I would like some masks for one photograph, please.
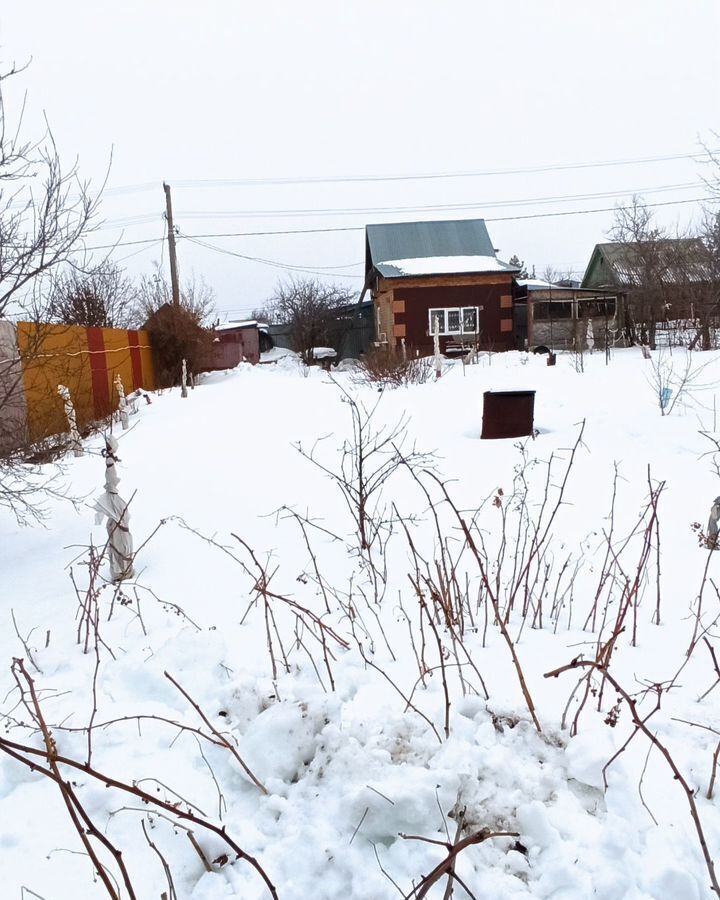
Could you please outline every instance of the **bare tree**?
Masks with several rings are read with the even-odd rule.
[[[316,279],[292,277],[279,283],[273,295],[266,305],[265,311],[273,314],[276,320],[288,325],[292,349],[300,353],[306,365],[312,363],[314,347],[322,346],[339,350],[344,336],[352,326],[353,312],[350,308],[356,298],[352,290],[333,284],[326,284]]]
[[[610,232],[612,240],[623,247],[625,254],[621,276],[629,290],[628,328],[632,338],[655,349],[656,345],[656,323],[665,317],[666,303],[662,273],[664,262],[662,252],[668,241],[667,233],[655,224],[652,213],[642,199],[635,194],[629,206],[617,206],[615,220]]]
[[[695,340],[699,341],[701,349],[708,350],[714,346],[712,328],[717,322],[720,311],[720,212],[706,210],[699,234],[700,241],[690,261],[687,280],[698,321],[697,331]]]
[[[87,182],[81,181],[76,160],[68,169],[64,169],[50,128],[40,140],[27,140],[22,136],[23,112],[19,114],[17,123],[12,124],[8,120],[3,89],[6,82],[22,70],[14,68],[0,75],[0,317],[6,315],[12,303],[18,310],[29,302],[41,276],[52,273],[63,264],[81,265],[77,254],[84,250],[84,239],[94,227],[99,205],[99,195],[93,195]]]
[[[105,261],[85,272],[71,267],[55,280],[48,307],[48,321],[90,327],[113,328],[129,328],[137,317],[136,310],[139,298],[138,288],[119,266],[111,261]]]
[[[133,308],[132,323],[137,327],[142,327],[153,314],[166,304],[172,304],[172,293],[170,284],[158,264],[152,275],[146,275],[141,278],[137,293],[137,301]],[[184,280],[180,287],[180,305],[202,326],[210,325],[215,313],[215,295],[213,290],[202,278],[198,278],[194,275]]]
[[[508,261],[509,265],[518,267],[520,271],[517,273],[516,277],[520,279],[528,279],[528,271],[526,266],[524,260],[521,261],[517,254],[513,254]]]
[[[41,517],[43,501],[56,490],[51,479],[26,463],[30,450],[30,438],[26,433],[25,402],[22,390],[23,365],[36,358],[41,351],[47,314],[47,283],[63,265],[84,268],[86,261],[85,238],[96,226],[100,192],[91,194],[89,184],[80,179],[76,160],[67,169],[63,166],[49,126],[41,137],[35,140],[24,137],[24,104],[12,121],[8,113],[6,89],[8,82],[22,72],[22,68],[14,67],[0,74],[0,505],[11,508],[21,522]],[[15,330],[6,317],[23,312],[37,326],[23,348],[21,359],[17,349]]]
[[[214,291],[201,279],[196,279],[194,275],[182,283],[180,293],[180,305],[173,305],[171,287],[158,265],[153,276],[144,276],[140,281],[138,302],[135,309],[134,324],[147,329],[151,335],[156,368],[156,374],[159,386],[169,386],[178,383],[182,368],[182,360],[186,360],[191,373],[201,370],[204,355],[211,342],[211,334],[208,328],[214,314]]]
[[[672,327],[680,336],[677,341],[684,343],[688,328],[695,333],[690,343],[691,348],[711,349],[712,343],[712,323],[717,316],[720,299],[720,224],[716,215],[709,212],[699,229],[670,232],[655,223],[652,213],[642,199],[636,196],[631,205],[617,208],[611,237],[623,249],[616,268],[628,292],[627,328],[630,337],[657,349],[657,326]]]

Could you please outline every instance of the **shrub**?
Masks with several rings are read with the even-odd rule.
[[[433,360],[429,357],[417,357],[412,350],[408,350],[406,358],[393,347],[380,347],[372,350],[365,354],[359,362],[358,369],[359,381],[389,387],[397,387],[410,384],[422,384],[431,379],[433,374]]]

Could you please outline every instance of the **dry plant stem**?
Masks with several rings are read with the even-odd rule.
[[[647,726],[645,719],[640,717],[636,702],[609,672],[601,665],[594,661],[575,659],[570,663],[545,674],[544,678],[557,677],[564,672],[584,668],[599,671],[622,698],[630,711],[633,724],[637,732],[642,732],[660,753],[665,760],[673,775],[684,791],[710,880],[713,892],[720,897],[720,887],[715,871],[714,862],[708,848],[693,790],[685,779],[667,748]]]
[[[444,727],[445,737],[448,738],[450,729],[450,709],[451,705],[447,677],[444,647],[437,627],[429,611],[425,600],[419,585],[415,585],[421,609],[421,616],[423,612],[427,619],[429,626],[433,633],[438,649],[439,663],[441,671],[442,684],[445,700],[444,707],[445,711],[444,718]]]
[[[162,853],[150,838],[147,832],[144,819],[141,823],[142,830],[148,844],[159,858],[164,871],[168,887],[168,893],[161,895],[170,900],[177,900],[177,895],[174,884],[170,867]]]
[[[710,652],[714,668],[717,678],[713,685],[698,699],[700,701],[706,698],[709,694],[720,682],[720,669],[714,648],[710,643],[707,637],[703,637],[703,640],[707,646]]]
[[[421,881],[410,893],[406,894],[404,900],[423,900],[428,894],[433,885],[445,875],[450,873],[457,855],[469,846],[479,844],[489,839],[499,837],[520,837],[517,832],[490,832],[485,829],[472,834],[460,841],[453,844],[446,842],[431,841],[447,848],[448,856],[432,870],[428,875],[423,877]],[[405,839],[411,839],[428,840],[417,836],[400,835]]]
[[[477,677],[485,695],[485,699],[489,699],[489,694],[483,677],[465,645],[463,638],[465,629],[463,605],[458,601],[453,609],[450,603],[444,601],[439,590],[429,576],[423,576],[420,571],[420,561],[430,574],[430,567],[425,559],[419,554],[407,525],[394,507],[398,519],[405,533],[414,564],[415,573],[407,575],[422,606],[425,602],[420,582],[424,582],[436,608],[440,607],[451,639],[461,681],[463,680],[461,664],[456,653],[459,647]],[[448,569],[448,551],[443,542],[438,517],[433,507],[432,512],[440,542],[440,559],[437,563],[438,577],[441,581],[446,576],[455,587],[455,594],[459,597],[461,593],[454,571],[455,567],[451,564]],[[425,675],[432,669],[425,663],[425,636],[422,614],[419,619],[419,627],[421,639],[421,648],[419,656],[415,644],[412,623],[408,617],[408,627],[412,647],[418,663],[420,678],[425,686]],[[430,497],[425,487],[413,473],[431,505]],[[429,612],[425,606],[426,613],[429,620]],[[466,589],[465,596],[469,595]]]
[[[562,480],[558,488],[556,501],[548,517],[547,521],[543,522],[544,513],[547,505],[551,470],[554,454],[550,459],[548,466],[548,473],[545,485],[545,494],[541,508],[530,551],[510,596],[508,607],[512,608],[516,594],[526,577],[535,558],[539,555],[549,536],[551,527],[564,500],[564,495],[577,451],[581,445],[585,427],[584,419],[580,426],[578,435],[570,453]]]
[[[614,462],[614,471],[612,495],[609,516],[609,527],[608,532],[605,536],[606,540],[606,546],[605,557],[601,569],[593,604],[584,625],[584,630],[588,630],[588,628],[594,632],[596,628],[596,619],[599,600],[603,590],[606,579],[609,577],[607,569],[612,546],[612,541],[615,524],[615,505],[617,494],[617,484],[619,476],[618,463]]]
[[[709,784],[706,796],[708,800],[712,800],[713,798],[718,762],[718,758],[720,754],[720,742],[719,742],[713,754],[711,773]]]
[[[650,743],[643,768],[638,785],[638,793],[641,800],[642,804],[648,813],[654,824],[657,828],[658,823],[654,815],[646,802],[643,792],[643,783],[653,745]]]
[[[453,892],[453,878],[456,877],[455,870],[456,856],[452,862],[448,871],[448,879],[445,891],[443,896],[443,900],[451,900]],[[455,836],[453,841],[453,845],[457,845],[464,826],[465,813],[467,811],[463,807],[459,812]]]
[[[358,643],[359,650],[365,664],[369,666],[382,675],[406,703],[406,708],[410,708],[424,720],[428,724],[441,745],[442,739],[433,722],[413,704],[386,672],[368,658],[365,653],[361,643]]]
[[[659,518],[657,515],[657,496],[654,501],[653,507],[655,522],[655,540],[656,558],[655,562],[656,574],[656,607],[654,617],[654,624],[661,625],[661,558],[660,525]],[[648,464],[648,485],[650,490],[651,502],[654,498],[650,476],[650,467]]]
[[[120,717],[93,724],[90,726],[72,727],[61,725],[55,725],[49,726],[55,730],[71,733],[84,733],[91,727],[95,729],[103,729],[115,724],[126,722],[135,722],[138,726],[138,733],[140,733],[140,723],[144,721],[155,721],[170,725],[178,729],[178,733],[171,743],[171,746],[184,731],[201,738],[210,743],[220,747],[227,747],[223,739],[219,740],[203,732],[199,729],[168,718],[153,714],[140,714]]]
[[[212,872],[212,868],[207,858],[195,837],[192,831],[188,829],[186,833],[191,844],[199,857],[203,863],[206,872]]]
[[[604,790],[607,791],[608,787],[607,772],[610,767],[615,761],[626,749],[641,728],[646,726],[650,718],[660,709],[661,697],[659,689],[656,698],[656,703],[653,709],[644,717],[640,723],[635,723],[635,728],[621,746],[610,758],[604,765],[602,770]],[[651,743],[650,750],[654,746]]]
[[[451,498],[444,483],[437,477],[431,474],[442,491],[446,501],[452,510],[460,525],[469,548],[477,561],[487,594],[492,604],[498,626],[510,653],[527,707],[537,731],[541,734],[542,730],[535,709],[513,641],[501,612],[498,598],[489,580],[488,573],[484,560],[476,544],[472,534],[467,524],[459,510]]]
[[[222,822],[224,813],[227,809],[227,805],[225,799],[214,771],[207,758],[203,750],[202,745],[196,735],[195,738],[198,748],[198,750],[210,774],[216,789],[218,797],[218,819]]]
[[[707,550],[707,556],[697,600],[697,608],[694,631],[690,644],[687,651],[689,657],[692,653],[698,640],[698,633],[701,627],[702,607],[703,594],[707,581],[708,572],[715,548],[712,547]]]
[[[298,603],[289,597],[281,595],[269,590],[269,584],[273,575],[268,576],[266,569],[262,566],[253,550],[244,540],[234,533],[231,533],[232,537],[246,550],[258,572],[258,576],[253,589],[267,602],[268,599],[274,599],[288,606],[302,619],[308,619],[318,628],[323,640],[328,636],[344,649],[349,649],[349,644],[331,628],[324,623],[315,613]],[[240,563],[248,574],[251,574],[242,562]]]
[[[370,843],[373,848],[374,854],[379,868],[381,872],[393,885],[397,890],[404,899],[404,891],[390,875],[382,865],[378,854],[376,844],[370,840]]]
[[[237,858],[245,860],[255,869],[266,885],[274,900],[278,900],[278,896],[273,884],[256,859],[244,851],[239,846],[227,833],[224,827],[220,827],[191,813],[147,793],[136,786],[118,780],[68,757],[56,755],[54,761],[56,765],[63,765],[80,771],[102,783],[107,787],[115,788],[138,798],[145,804],[163,809],[175,819],[191,822],[214,833],[235,853]],[[46,769],[32,759],[38,757],[49,763],[48,751],[10,741],[0,736],[0,750],[35,771],[60,784],[62,780],[52,768]]]
[[[227,749],[233,756],[246,774],[262,793],[267,795],[268,791],[252,772],[241,757],[236,749],[212,724],[208,719],[200,707],[180,684],[165,670],[164,675],[176,688],[191,705],[219,743]]]
[[[93,669],[92,685],[91,689],[92,699],[92,708],[87,730],[87,765],[90,765],[92,756],[93,723],[97,714],[97,682],[100,664],[99,639],[99,607],[96,605],[93,625],[94,629],[94,640],[95,662]]]
[[[33,628],[24,640],[19,631],[15,617],[14,610],[11,608],[11,616],[15,632],[23,647],[30,663],[38,674],[42,674],[42,671],[37,664],[29,647],[27,642],[32,634]]]
[[[93,865],[109,896],[115,900],[119,900],[119,894],[116,890],[90,841],[90,837],[94,837],[108,849],[114,858],[120,870],[130,900],[137,900],[126,868],[122,859],[122,855],[94,825],[77,798],[69,781],[64,781],[60,773],[56,743],[45,721],[37,696],[34,681],[25,668],[23,660],[15,658],[12,664],[12,671],[24,701],[42,735],[45,748],[44,756],[49,766],[48,773],[57,784],[73,825]],[[28,694],[30,699],[29,704],[25,698]]]
[[[322,594],[326,611],[329,615],[331,612],[329,602],[324,580],[320,573],[316,555],[312,548],[304,521],[298,514],[286,507],[285,508],[294,518],[301,530],[306,547],[312,563],[316,583],[320,589]]]

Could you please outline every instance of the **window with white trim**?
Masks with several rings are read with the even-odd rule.
[[[435,323],[437,322],[439,336],[449,336],[469,334],[478,334],[479,307],[463,307],[461,308],[438,308],[430,309],[428,314],[429,332],[431,336],[435,333]]]

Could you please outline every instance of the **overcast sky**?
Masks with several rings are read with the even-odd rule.
[[[114,253],[133,274],[148,270],[161,258],[165,179],[172,185],[176,224],[184,235],[235,235],[202,238],[225,253],[181,239],[178,246],[180,274],[202,276],[216,291],[218,309],[231,318],[241,317],[269,296],[283,269],[233,256],[228,252],[348,278],[344,283],[361,286],[365,223],[483,217],[502,259],[516,253],[531,267],[583,271],[595,243],[605,239],[613,213],[527,218],[543,213],[608,208],[639,191],[651,203],[675,203],[656,208],[661,223],[686,222],[700,213],[698,203],[676,203],[705,196],[702,166],[688,157],[701,151],[700,141],[720,147],[720,98],[717,55],[720,36],[719,0],[542,0],[461,0],[303,0],[250,2],[165,0],[33,0],[5,0],[0,9],[0,56],[5,66],[33,59],[27,71],[5,85],[11,121],[27,91],[26,137],[40,134],[45,112],[64,158],[78,157],[82,175],[101,183],[112,152],[112,165],[102,210],[105,223],[90,243],[123,242]],[[476,173],[462,177],[359,181],[361,177],[447,174]],[[358,230],[240,236],[236,233],[354,228]],[[630,160],[623,165],[579,165]],[[153,239],[147,246],[125,243]]]

